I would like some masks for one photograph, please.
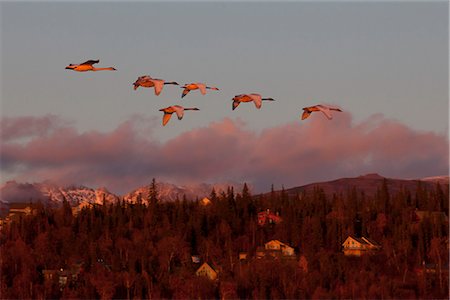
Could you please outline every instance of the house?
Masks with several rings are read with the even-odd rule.
[[[255,255],[256,253],[256,258],[260,259],[264,257],[265,255],[265,248],[261,246],[260,246],[258,247],[257,247],[256,251]]]
[[[343,247],[343,251],[346,256],[360,256],[367,253],[372,253],[372,252],[381,248],[377,243],[370,239],[365,237],[358,238],[353,236],[348,236],[347,238],[342,245]]]
[[[278,240],[273,240],[266,243],[265,244],[265,249],[266,253],[274,254],[278,255],[281,253],[282,256],[294,256],[295,254],[294,248],[293,248],[286,244],[281,242]]]
[[[30,203],[10,203],[9,206],[9,210],[8,214],[5,219],[6,223],[7,222],[11,220],[18,220],[21,216],[25,216],[33,214],[37,211],[37,207],[36,204]]]
[[[70,269],[64,269],[62,268],[58,270],[54,269],[46,269],[42,270],[42,273],[44,277],[45,282],[52,282],[56,281],[59,285],[60,289],[63,289],[68,283],[72,283],[77,281],[78,277],[82,270],[82,265],[83,265],[82,261],[72,265]]]
[[[425,218],[429,218],[431,220],[435,222],[439,222],[448,223],[449,219],[447,215],[443,212],[439,211],[424,211],[418,210],[416,209],[413,213],[412,217],[414,222],[418,223],[422,222]]]
[[[199,255],[192,255],[191,258],[192,262],[195,263],[200,263],[201,261],[201,259]]]
[[[217,279],[218,277],[218,273],[219,273],[216,268],[214,268],[207,263],[206,262],[202,264],[198,270],[197,268],[196,275],[199,276],[203,276],[213,281]]]
[[[239,255],[239,260],[246,260],[247,258],[247,252],[240,252]]]
[[[211,200],[209,198],[205,197],[201,200],[200,201],[200,205],[203,206],[207,206],[211,204]]]
[[[31,215],[34,211],[36,206],[31,203],[10,203],[9,206],[9,214],[16,214]]]
[[[434,263],[427,263],[423,260],[422,265],[423,266],[414,269],[415,273],[420,276],[422,276],[425,274],[438,274],[440,271],[442,274],[446,274],[447,277],[449,272],[449,268],[448,264],[444,264],[440,266],[438,264]]]
[[[268,209],[267,210],[262,212],[258,213],[258,225],[263,226],[267,224],[277,224],[281,222],[282,220],[278,213],[274,214]]]

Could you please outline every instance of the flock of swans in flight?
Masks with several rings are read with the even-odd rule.
[[[139,77],[133,84],[135,90],[139,87],[154,88],[155,95],[160,95],[165,84],[166,85],[179,85],[176,81],[167,82],[161,79],[152,78],[148,75],[144,75]],[[253,93],[248,94],[240,94],[233,97],[232,110],[234,110],[243,102],[253,102],[258,110],[262,105],[262,101],[276,101],[272,98],[262,98],[261,94]],[[332,118],[332,111],[336,111],[341,112],[342,110],[336,107],[333,107],[326,105],[320,104],[303,108],[303,112],[301,118],[303,120],[309,117],[312,112],[321,111],[330,121]],[[79,72],[94,71],[101,71],[106,70],[115,71],[115,67],[97,68],[92,65],[99,63],[99,60],[89,60],[80,64],[70,64],[65,68],[67,69]],[[168,107],[160,109],[164,114],[162,123],[164,127],[169,121],[173,113],[175,113],[180,121],[182,119],[186,110],[200,110],[197,108],[186,108],[179,105],[173,105]],[[202,95],[205,95],[207,89],[212,90],[220,90],[216,87],[210,87],[203,83],[190,83],[183,86],[182,85],[183,91],[180,98],[183,98],[191,91],[199,89]]]

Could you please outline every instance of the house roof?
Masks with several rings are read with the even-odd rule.
[[[361,244],[366,245],[379,246],[379,244],[372,240],[368,238],[364,237],[358,238],[354,236],[351,235],[347,237],[347,238],[343,243],[344,245],[349,238],[354,240]]]
[[[218,273],[219,272],[217,267],[215,267],[212,263],[211,265],[206,262],[205,262],[197,269],[196,273],[200,271],[202,269],[207,269],[216,273]]]
[[[370,244],[374,246],[379,246],[379,244],[373,240],[366,237],[362,237],[362,239],[366,241]]]
[[[276,243],[282,245],[280,246],[290,247],[290,246],[278,240],[272,240],[264,244],[266,245],[272,243]]]
[[[345,244],[345,243],[348,239],[352,239],[356,241],[361,244],[369,244],[361,238],[358,238],[354,236],[348,236],[346,240],[345,240],[343,244]]]
[[[206,206],[210,204],[211,204],[211,200],[209,198],[205,197],[200,201],[200,203],[201,205]]]

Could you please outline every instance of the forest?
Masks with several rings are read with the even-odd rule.
[[[181,199],[171,202],[160,200],[154,179],[148,198],[129,203],[122,200],[84,208],[75,215],[66,200],[59,208],[47,207],[40,202],[33,214],[20,217],[3,227],[0,234],[1,274],[0,299],[57,299],[61,298],[104,299],[157,299],[166,298],[209,299],[213,298],[228,299],[387,299],[449,299],[448,258],[448,185],[437,184],[433,190],[425,189],[419,182],[415,193],[404,191],[391,194],[385,181],[374,196],[368,196],[354,187],[345,193],[328,196],[318,187],[312,192],[289,195],[283,190],[252,196],[246,183],[241,191],[236,191],[231,187],[222,192],[211,191],[209,205],[203,205],[199,199]],[[378,251],[358,257],[345,256],[341,245],[347,237],[361,234],[377,242],[381,247]],[[256,258],[256,249],[275,239],[295,248],[295,259],[269,257]],[[268,209],[279,215],[283,222],[258,225],[258,213]],[[218,270],[218,278],[214,280],[196,275],[196,271],[204,261]],[[432,214],[420,219],[415,217],[417,211],[444,212],[446,218],[434,218]],[[65,281],[49,274],[68,274]],[[248,253],[246,259],[240,259],[239,253]],[[192,261],[196,254],[200,259],[201,263]]]

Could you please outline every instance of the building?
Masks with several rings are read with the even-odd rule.
[[[192,255],[191,258],[192,262],[197,264],[198,263],[202,262],[201,261],[201,259],[199,255]]]
[[[15,215],[29,215],[33,214],[36,210],[36,205],[32,203],[10,203],[9,206],[9,211],[8,215],[10,216]]]
[[[423,221],[424,219],[428,218],[433,221],[436,222],[448,223],[449,219],[447,215],[443,212],[439,211],[424,211],[418,210],[416,209],[413,213],[412,219],[413,218],[414,223],[419,223]]]
[[[214,268],[207,263],[206,262],[202,264],[198,270],[197,268],[196,275],[199,276],[203,276],[213,281],[217,279],[218,277],[218,270],[215,268]]]
[[[372,253],[377,250],[381,248],[377,243],[370,239],[365,237],[358,238],[353,236],[348,236],[347,238],[342,245],[344,254],[347,256],[360,256],[364,254]]]
[[[264,257],[265,255],[265,248],[261,246],[260,246],[258,247],[257,247],[256,251],[255,255],[256,253],[256,258],[260,259]]]
[[[205,197],[201,200],[200,201],[200,205],[203,206],[207,206],[211,204],[211,200],[209,198]]]
[[[278,212],[275,214],[273,214],[268,208],[267,210],[262,212],[258,213],[258,225],[263,226],[267,224],[277,224],[281,222],[282,222],[282,218],[279,216]]]
[[[286,244],[281,242],[278,240],[273,240],[266,243],[265,244],[265,249],[266,253],[270,253],[271,254],[276,253],[278,256],[280,252],[282,256],[295,256],[295,249]]]
[[[256,258],[259,259],[266,257],[289,259],[295,259],[296,257],[294,248],[286,244],[281,242],[278,240],[272,240],[266,243],[265,243],[264,247],[259,246],[256,250],[255,255]]]
[[[246,260],[247,258],[247,252],[239,252],[239,258],[240,262],[242,260]]]
[[[31,215],[37,212],[37,205],[33,203],[10,203],[9,206],[9,211],[7,215],[2,223],[7,223],[12,220],[19,220],[20,217],[25,216]]]
[[[74,283],[78,280],[78,277],[82,270],[83,262],[79,262],[72,265],[70,269],[64,269],[62,268],[58,270],[54,269],[45,269],[41,271],[44,277],[45,282],[57,282],[62,290],[67,284]]]

